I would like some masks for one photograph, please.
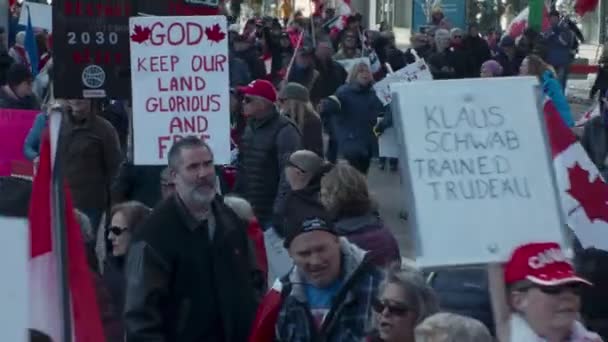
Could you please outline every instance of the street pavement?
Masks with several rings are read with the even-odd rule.
[[[400,177],[398,172],[391,172],[387,169],[383,171],[379,170],[377,163],[372,163],[368,177],[369,188],[374,198],[378,204],[381,216],[388,227],[392,230],[398,241],[402,255],[403,257],[414,258],[415,254],[411,228],[407,221],[400,218],[400,213],[406,209],[405,198],[403,188],[400,182]],[[589,107],[591,102],[588,98],[588,94],[592,83],[591,79],[587,80],[570,80],[567,93],[573,114],[577,120]]]

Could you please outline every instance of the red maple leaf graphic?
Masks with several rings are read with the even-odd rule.
[[[151,33],[151,29],[147,27],[143,27],[139,25],[135,25],[134,30],[130,37],[132,41],[136,42],[140,44],[150,39]]]
[[[585,212],[590,221],[601,220],[608,223],[608,185],[604,183],[600,176],[595,177],[592,183],[589,180],[589,172],[576,163],[574,167],[568,169],[568,173],[570,184],[570,188],[567,192],[574,198],[577,200]]]
[[[210,41],[218,43],[225,39],[226,35],[226,33],[222,32],[219,24],[216,24],[211,27],[207,27],[205,30],[205,33]]]

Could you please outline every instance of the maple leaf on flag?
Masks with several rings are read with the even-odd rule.
[[[205,33],[210,41],[217,43],[218,43],[225,39],[226,35],[226,33],[222,32],[219,24],[216,24],[211,27],[207,27],[205,30]]]
[[[590,221],[601,220],[608,223],[608,192],[603,184],[604,182],[598,174],[592,182],[589,181],[589,172],[581,167],[579,163],[576,163],[574,167],[568,168],[568,175],[570,184],[570,188],[567,192],[578,201]]]
[[[151,33],[151,29],[147,27],[143,27],[140,25],[135,25],[134,30],[130,37],[132,41],[133,41],[140,44],[150,39]]]

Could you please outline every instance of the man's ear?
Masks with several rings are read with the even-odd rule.
[[[174,181],[176,177],[177,173],[177,172],[174,168],[170,167],[169,170],[169,175],[172,181]]]

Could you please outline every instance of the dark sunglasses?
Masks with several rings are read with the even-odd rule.
[[[107,230],[116,236],[117,236],[121,235],[123,232],[128,231],[128,228],[125,227],[111,226]]]
[[[410,310],[410,308],[404,304],[392,303],[387,302],[389,301],[381,301],[376,298],[372,302],[372,307],[375,312],[379,314],[383,313],[385,309],[388,309],[388,314],[396,316],[403,316],[407,314]]]
[[[308,173],[305,170],[294,163],[289,159],[287,159],[286,165],[289,167],[293,167],[300,171],[304,173]]]
[[[532,288],[538,288],[541,292],[545,294],[554,296],[555,295],[559,295],[565,292],[570,292],[573,294],[580,296],[583,289],[583,285],[578,283],[570,284],[558,286],[531,286],[524,289],[524,291],[528,290]]]

